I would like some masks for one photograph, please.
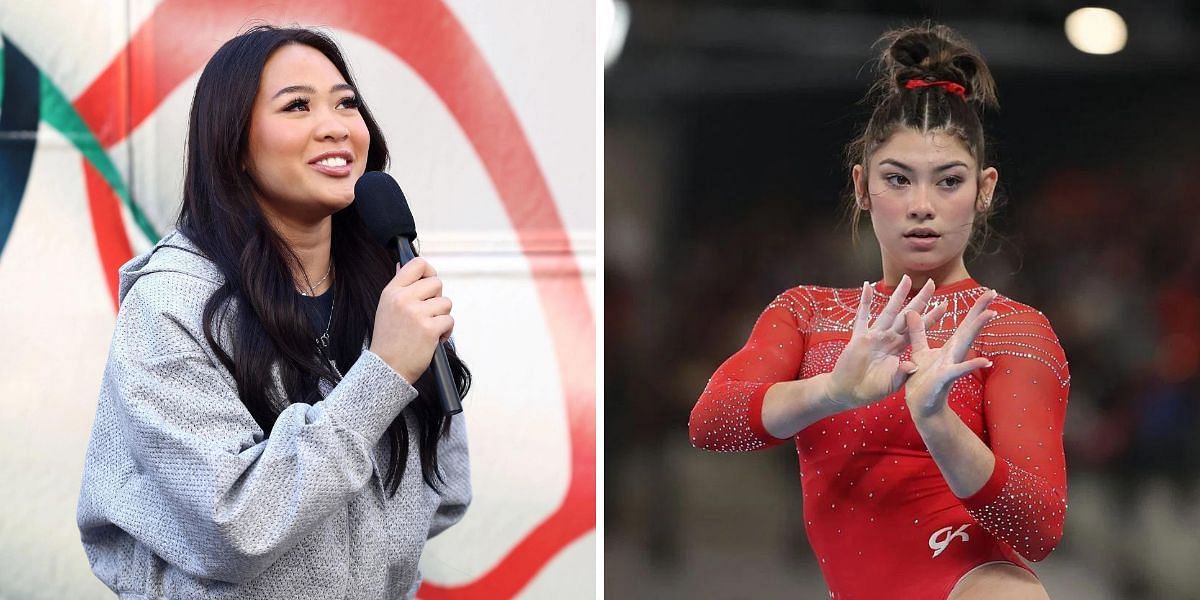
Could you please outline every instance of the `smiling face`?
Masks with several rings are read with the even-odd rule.
[[[318,222],[350,204],[354,197],[354,184],[365,169],[370,137],[366,124],[358,110],[357,95],[331,61],[318,50],[302,44],[288,44],[275,51],[264,65],[251,115],[244,165],[254,183],[256,198],[267,214],[278,221],[297,223]]]
[[[940,132],[921,133],[910,128],[900,128],[868,157],[869,167],[865,173],[861,165],[854,166],[852,175],[860,207],[869,209],[873,228],[880,245],[885,282],[894,286],[905,272],[917,280],[922,276],[932,277],[938,287],[968,277],[963,258],[977,213],[985,209],[993,194],[998,175],[995,168],[979,169],[977,163],[961,140],[955,136]]]

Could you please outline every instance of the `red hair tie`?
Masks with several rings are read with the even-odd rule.
[[[951,93],[957,95],[966,101],[966,91],[965,87],[957,83],[943,80],[931,81],[927,81],[920,79],[909,79],[905,85],[905,89],[911,89],[927,87],[942,87]]]

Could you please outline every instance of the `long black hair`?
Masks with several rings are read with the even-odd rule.
[[[182,207],[176,225],[221,271],[226,282],[208,299],[203,313],[204,335],[225,367],[233,374],[241,401],[268,437],[280,411],[295,402],[315,403],[321,399],[318,383],[322,377],[336,384],[342,377],[317,350],[306,309],[297,298],[289,265],[299,266],[298,258],[266,218],[252,191],[251,176],[240,168],[246,153],[251,115],[263,67],[274,51],[287,44],[302,44],[318,50],[330,60],[348,84],[356,87],[341,52],[331,38],[315,30],[259,25],[225,43],[207,63],[198,82],[190,114]],[[336,280],[333,289],[335,310],[331,324],[330,358],[345,368],[358,360],[364,340],[369,344],[380,294],[396,270],[385,248],[372,239],[353,203],[332,216],[331,253]],[[418,438],[423,479],[431,488],[442,477],[437,465],[438,439],[449,431],[450,417],[441,414],[429,372],[414,382],[419,395],[387,428],[391,459],[384,481],[393,497],[404,473],[409,447],[405,413],[411,415]],[[366,171],[384,170],[388,162],[388,148],[379,127],[360,95],[358,109],[370,134]],[[450,347],[447,353],[457,387],[464,396],[470,384],[470,372]],[[232,352],[220,347],[217,331],[230,326]],[[272,380],[272,367],[277,368],[282,384],[282,397]],[[232,300],[237,309],[230,314],[223,308]]]

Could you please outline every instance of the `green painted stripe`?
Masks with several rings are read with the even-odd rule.
[[[85,156],[117,194],[129,211],[135,223],[152,244],[157,243],[159,236],[141,209],[131,200],[128,190],[117,169],[104,149],[74,108],[61,92],[43,72],[40,78],[41,99],[40,112],[43,120],[62,134]]]

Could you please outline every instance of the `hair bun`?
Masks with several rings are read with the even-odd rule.
[[[887,51],[891,59],[903,67],[918,67],[930,55],[930,48],[935,42],[928,33],[914,33],[902,36],[894,41]]]
[[[877,91],[890,95],[903,93],[907,82],[912,79],[931,81],[949,81],[963,86],[966,90],[966,98],[970,102],[991,107],[997,107],[994,81],[987,66],[979,52],[964,38],[954,30],[943,25],[924,24],[920,26],[897,29],[885,33],[876,44],[883,47],[878,68]]]

